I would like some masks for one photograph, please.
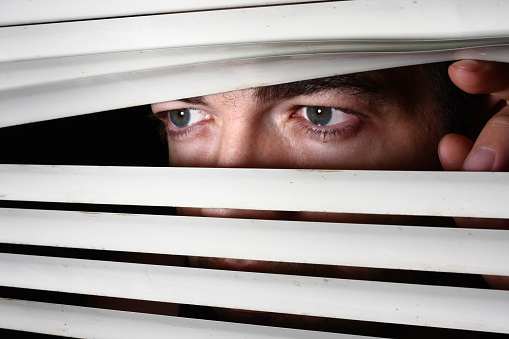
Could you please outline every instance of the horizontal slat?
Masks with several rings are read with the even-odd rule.
[[[337,40],[438,40],[486,38],[496,37],[507,38],[509,23],[503,13],[509,12],[509,3],[492,0],[485,0],[481,8],[476,1],[456,0],[437,0],[412,2],[401,0],[364,2],[360,1],[344,1],[284,6],[173,14],[26,26],[0,28],[0,43],[2,47],[0,62],[33,59],[174,47],[262,43]],[[320,18],[320,22],[334,23],[334,25],[319,25],[309,23],[309,18]]]
[[[98,309],[15,300],[0,299],[0,328],[4,328],[23,331],[78,338],[111,339],[115,338],[130,339],[149,338],[153,339],[182,338],[205,338],[236,339],[241,338],[252,339],[275,338],[306,338],[329,339],[362,339],[366,337],[280,328],[229,323],[145,314]]]
[[[152,168],[130,167],[59,166],[23,165],[0,165],[0,199],[7,200],[163,206],[175,206],[272,210],[422,215],[500,218],[509,218],[509,173],[476,172],[436,172],[358,171],[206,168]],[[320,191],[320,199],[308,199],[315,196]]]
[[[401,269],[499,275],[509,275],[509,231],[490,230],[448,229],[433,227],[417,227],[299,222],[232,219],[136,215],[51,211],[0,209],[0,243],[6,243],[151,253],[219,257],[318,264]]]
[[[486,290],[362,281],[241,272],[206,270],[202,269],[94,261],[9,254],[0,254],[0,272],[10,272],[0,276],[0,285],[16,287],[167,302],[216,306],[237,309],[243,309],[382,322],[494,332],[509,333],[509,291]]]
[[[358,69],[369,70],[387,67],[388,52],[396,65],[402,66],[459,59],[480,59],[509,62],[509,38],[504,46],[491,46],[497,43],[498,39],[474,39],[466,41],[454,41],[424,42],[420,44],[400,42],[340,42],[336,41],[262,44],[248,44],[213,46],[202,46],[113,53],[9,62],[0,63],[0,90],[5,91],[52,84],[59,82],[114,75],[194,65],[199,68],[201,63],[213,63],[235,60],[283,56],[333,53],[344,62],[351,60],[365,60],[359,63]],[[371,65],[364,65],[367,59]],[[460,46],[461,50],[453,50]]]
[[[392,52],[425,51],[509,44],[509,24],[502,13],[509,4],[490,0],[479,10],[478,2],[461,0],[414,2],[393,0],[367,3],[355,1],[288,5],[271,7],[234,9],[64,23],[0,28],[0,62],[0,81],[3,90],[0,94],[0,127],[208,94],[354,72],[455,59],[461,57],[453,52],[407,54],[331,55],[325,53],[350,52]],[[508,47],[502,49],[467,53],[461,56],[485,60],[509,61]],[[63,6],[74,12],[84,3],[92,12],[96,7],[80,0]],[[306,24],[309,17],[319,17],[322,22],[334,22],[334,26]],[[202,2],[185,3],[187,7],[202,6]],[[68,10],[56,11],[49,8],[47,12],[62,15]],[[154,4],[143,2],[140,6],[151,8]],[[125,5],[126,11],[137,10]],[[225,8],[232,4],[225,0]]]
[[[375,54],[327,54],[294,55],[277,57],[185,65],[152,69],[152,61],[144,66],[150,69],[130,72],[124,67],[140,67],[139,60],[130,60],[125,64],[121,63],[111,67],[111,72],[121,69],[127,72],[94,77],[88,77],[38,86],[0,91],[0,127],[115,109],[208,94],[322,77],[341,74],[455,59],[463,57],[487,60],[509,61],[508,48],[503,46],[496,49],[449,52],[406,54],[391,53]],[[106,71],[102,66],[108,67],[111,56],[102,56],[99,61],[107,63],[98,67],[87,65],[83,68],[73,69],[69,75],[64,64],[61,76],[42,77],[41,81],[75,76],[80,73],[91,75]],[[12,85],[17,86],[37,79],[38,72],[33,69],[21,70],[22,81],[13,78]],[[10,84],[11,76],[21,75],[14,70],[13,75],[8,69],[4,74],[6,84]],[[162,62],[181,62],[178,56]],[[47,72],[60,74],[60,70],[50,69]],[[275,52],[262,49],[260,53]],[[224,56],[218,55],[205,57],[219,58]],[[196,55],[189,59],[196,59]]]
[[[0,11],[0,26],[28,24],[37,24],[47,22],[56,22],[115,17],[170,13],[192,11],[199,11],[230,8],[251,7],[293,3],[311,2],[311,0],[270,0],[266,1],[260,0],[189,0],[183,1],[149,0],[140,1],[136,0],[110,0],[106,2],[99,0],[39,0],[35,1],[27,0],[2,0],[2,11]]]

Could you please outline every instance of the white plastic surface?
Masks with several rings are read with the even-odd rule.
[[[254,220],[172,216],[136,215],[56,211],[0,209],[0,242],[4,243],[124,251],[131,252],[216,257],[366,267],[499,275],[509,275],[509,231],[469,229],[451,229],[434,227],[397,226]]]
[[[2,0],[2,11],[0,11],[0,26],[14,25],[37,24],[48,22],[57,22],[104,18],[185,12],[194,11],[217,10],[232,8],[256,7],[272,5],[324,1],[324,0],[201,0],[146,0],[142,1],[134,0],[110,0],[106,1],[98,0]]]
[[[423,1],[387,0],[383,1],[341,1],[218,10],[22,26],[0,28],[0,127],[189,97],[361,71],[465,58],[509,62],[509,22],[504,15],[509,9],[509,2],[486,0],[480,8],[477,1],[455,0]]]
[[[474,47],[495,44],[496,40],[485,39],[480,40],[430,42],[428,46],[422,43],[417,46],[411,43],[366,42],[348,43],[329,42],[299,43],[250,44],[175,48],[87,55],[0,63],[0,90],[5,91],[52,84],[65,81],[69,85],[76,80],[138,72],[158,70],[167,73],[172,69],[176,73],[179,67],[192,65],[199,69],[211,67],[203,64],[213,64],[222,68],[228,68],[228,60],[245,60],[248,64],[255,59],[261,64],[270,64],[270,57],[301,55],[301,58],[308,58],[312,60],[317,56],[326,54],[342,62],[326,72],[318,64],[317,77],[333,71],[341,73],[390,67],[450,60],[465,58],[473,58],[509,62],[509,38],[506,46]],[[288,74],[281,81],[299,80],[303,75],[295,75]],[[418,52],[427,48],[432,48],[433,52]],[[407,52],[392,52],[398,48],[405,49]],[[459,50],[452,50],[459,46],[464,46]],[[357,60],[359,64],[353,64],[351,60]],[[172,88],[172,93],[167,95],[175,96]]]
[[[509,218],[509,180],[509,173],[475,172],[430,172],[301,170],[226,168],[161,168],[70,166],[12,165],[0,165],[0,200],[11,200],[138,205],[274,210],[419,215],[501,218]],[[303,197],[313,197],[320,191],[320,199],[308,199]]]
[[[338,334],[240,324],[229,323],[165,316],[69,306],[27,301],[0,299],[0,327],[10,329],[68,337],[81,338],[110,339],[118,338],[127,339],[147,338],[154,339],[183,338],[204,338],[235,339],[302,338],[331,339],[367,339],[372,338],[342,334]]]
[[[509,61],[508,47],[503,46],[493,49],[487,49],[450,52],[425,53],[346,54],[320,54],[289,56],[207,63],[130,72],[51,83],[41,86],[25,87],[0,92],[0,127],[127,107],[208,94],[329,76],[335,74],[356,72],[455,59],[461,57],[500,61]],[[88,71],[82,73],[93,72],[95,67],[87,67]],[[68,76],[64,66],[63,76]],[[11,83],[8,75],[5,83]],[[80,72],[80,67],[71,72]],[[20,82],[14,79],[15,84]]]
[[[0,284],[7,286],[136,299],[253,310],[381,322],[509,333],[509,291],[502,291],[351,280],[215,270],[124,263],[10,254],[0,254],[0,271],[14,273],[0,275]]]
[[[476,0],[430,0],[424,1],[388,0],[382,1],[345,1],[283,6],[196,12],[62,23],[26,26],[4,27],[0,29],[0,42],[2,46],[0,62],[68,56],[143,50],[162,48],[194,46],[207,46],[258,43],[345,41],[411,41],[415,44],[424,41],[499,38],[508,38],[509,24],[504,15],[509,11],[509,1],[484,0],[481,8]]]

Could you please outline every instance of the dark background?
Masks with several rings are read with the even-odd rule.
[[[7,164],[46,164],[69,165],[98,165],[121,166],[168,166],[168,158],[166,144],[160,122],[151,114],[150,105],[59,119],[4,128],[0,128],[0,163]]]
[[[15,126],[0,129],[0,164],[98,165],[117,166],[168,166],[168,158],[167,147],[161,123],[152,115],[150,106],[136,107]],[[164,214],[174,214],[173,209],[161,207],[96,205],[0,201],[0,207],[95,211]],[[42,247],[38,246],[0,244],[0,252],[39,255],[71,257],[87,259],[114,260],[118,257],[118,253],[114,252]],[[75,305],[82,305],[86,303],[86,296],[3,287],[0,285],[0,297],[15,298]],[[57,338],[51,336],[0,329],[0,338]]]

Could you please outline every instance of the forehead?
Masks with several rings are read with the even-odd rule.
[[[431,78],[427,76],[423,66],[411,66],[384,70],[341,75],[323,78],[313,79],[289,83],[230,92],[180,99],[179,101],[195,105],[207,105],[218,101],[235,103],[240,97],[245,98],[260,105],[291,99],[299,96],[314,95],[321,92],[335,92],[353,95],[365,100],[379,100],[390,101],[395,100],[405,106],[416,100],[416,94],[425,92],[431,88]]]

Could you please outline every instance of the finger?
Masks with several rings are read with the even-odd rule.
[[[449,68],[449,75],[452,81],[461,89],[468,93],[475,94],[486,94],[490,93],[503,100],[509,100],[509,64],[505,63],[471,60],[462,60],[452,64]]]
[[[439,144],[439,152],[442,163],[445,170],[460,170],[464,160],[463,170],[483,171],[488,170],[499,171],[508,170],[509,146],[509,110],[506,108],[492,118],[483,130],[477,140],[471,152],[467,157],[468,147],[473,143],[466,138],[459,135],[450,134],[444,137]],[[460,218],[454,218],[456,225],[461,228],[494,229],[509,229],[509,219]],[[483,277],[491,288],[509,290],[509,277],[501,276],[493,276],[483,275]],[[457,154],[454,153],[456,149]]]
[[[509,107],[505,107],[488,121],[478,137],[474,145],[463,166],[463,170],[468,171],[509,171]]]
[[[499,111],[488,122],[478,137],[472,148],[466,138],[456,135],[448,135],[441,140],[439,147],[439,155],[445,170],[458,170],[463,159],[462,169],[468,171],[509,171],[509,107],[502,108],[506,102],[502,101],[502,107],[498,99],[509,100],[509,65],[500,63],[465,60],[452,64],[449,69],[450,78],[460,89],[472,94],[492,94],[495,98],[488,105],[488,113]],[[509,219],[454,218],[458,227],[497,229],[509,229]],[[509,277],[493,276],[483,276],[491,287],[501,289],[509,289]],[[471,149],[469,154],[469,144]]]
[[[458,171],[462,170],[465,161],[474,144],[474,142],[464,136],[457,134],[451,133],[443,137],[440,142],[438,147],[439,155],[440,160],[445,171]]]

